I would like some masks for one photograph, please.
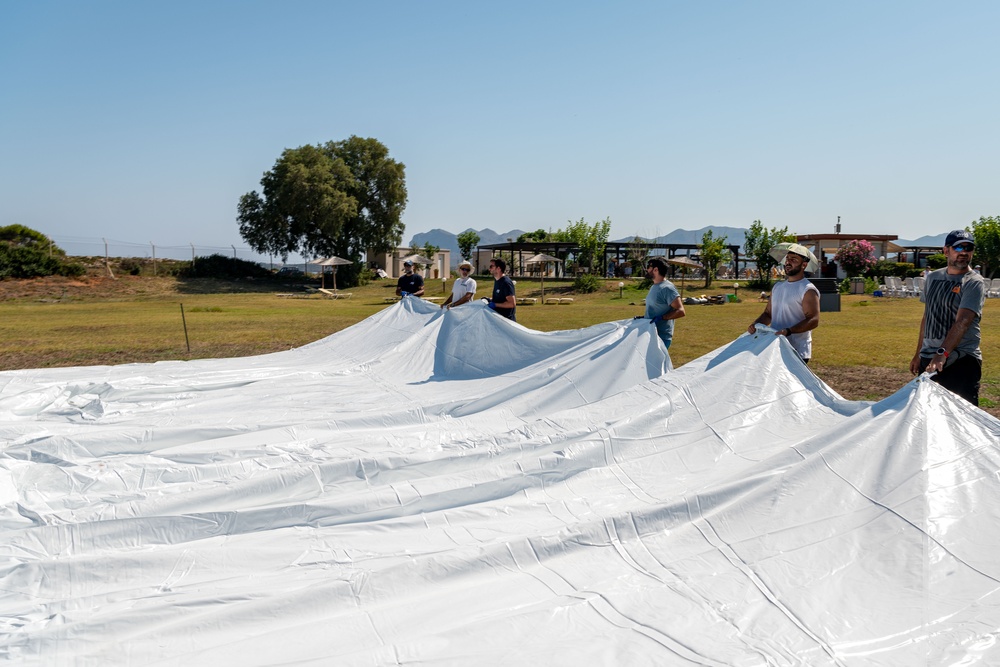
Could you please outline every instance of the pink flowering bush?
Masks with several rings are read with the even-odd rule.
[[[864,240],[851,240],[839,248],[834,260],[839,263],[849,277],[861,276],[877,263],[872,244]]]

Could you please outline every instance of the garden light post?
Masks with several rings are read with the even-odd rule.
[[[734,283],[734,296],[737,302],[739,301],[738,296],[739,283],[737,282],[738,283]]]
[[[624,282],[620,282],[618,283],[619,291],[619,297],[623,299],[623,292]]]

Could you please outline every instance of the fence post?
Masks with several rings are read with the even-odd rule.
[[[187,327],[186,326],[186,318],[184,312],[183,303],[181,303],[180,306],[185,337],[187,348],[188,353],[190,353],[190,346]]]
[[[105,261],[106,269],[110,277],[114,279],[114,275],[111,269],[110,265],[109,256],[108,243],[106,238],[101,237],[104,243],[105,249]]]

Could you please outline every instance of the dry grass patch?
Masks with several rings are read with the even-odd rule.
[[[23,281],[0,281],[0,369],[128,363],[178,359],[238,357],[287,350],[331,335],[389,306],[383,298],[393,293],[395,281],[380,281],[352,289],[355,298],[347,300],[276,298],[275,292],[295,291],[304,296],[303,285],[247,281],[223,281],[123,276],[116,280],[100,276],[79,280],[52,278]],[[892,394],[912,379],[908,371],[923,307],[916,299],[875,299],[869,296],[843,295],[840,312],[823,313],[814,340],[813,371],[846,399],[877,400]],[[571,281],[545,280],[545,296],[572,296],[573,305],[537,305],[518,308],[518,322],[538,331],[575,329],[643,314],[645,290],[635,289],[636,281],[629,281],[619,297],[618,280],[605,281],[601,290],[591,294],[574,294]],[[738,337],[763,308],[756,295],[740,289],[741,303],[687,306],[687,316],[678,321],[671,356],[676,367],[718,348]],[[1000,418],[1000,300],[988,300],[983,319],[984,384],[981,391],[982,407]],[[541,283],[521,278],[517,284],[518,296],[541,298]],[[729,283],[717,283],[713,290],[689,285],[688,294],[732,294]],[[441,296],[450,292],[451,280],[442,288],[440,281],[428,281],[427,296]],[[184,303],[191,351],[186,348],[179,304]],[[480,296],[489,293],[491,279],[477,275]]]

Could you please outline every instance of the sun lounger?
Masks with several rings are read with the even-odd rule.
[[[321,288],[318,291],[325,296],[329,298],[336,299],[349,299],[353,297],[353,293],[347,293],[341,292],[337,290],[332,290]]]

